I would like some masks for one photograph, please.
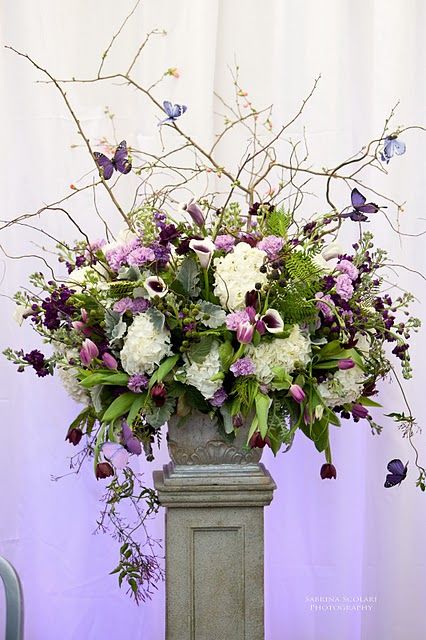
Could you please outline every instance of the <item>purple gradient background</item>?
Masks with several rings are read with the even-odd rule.
[[[192,135],[210,141],[215,124],[212,89],[226,95],[230,86],[226,68],[237,52],[243,83],[256,103],[277,105],[276,123],[295,112],[317,73],[324,74],[317,96],[299,125],[288,133],[297,139],[307,123],[312,163],[331,167],[377,134],[391,105],[403,97],[397,123],[424,122],[425,7],[422,1],[357,3],[347,0],[258,3],[184,0],[180,3],[146,1],[115,54],[116,68],[130,56],[143,34],[154,26],[167,28],[169,39],[157,41],[140,73],[154,79],[170,66],[177,66],[182,74],[180,81],[167,80],[165,98],[189,104],[185,124]],[[426,532],[425,497],[415,488],[412,468],[405,486],[387,492],[383,488],[386,462],[393,457],[411,458],[410,448],[387,418],[383,435],[372,437],[365,425],[348,423],[331,436],[338,481],[320,481],[319,470],[322,460],[309,441],[299,434],[290,453],[273,458],[268,451],[263,457],[278,486],[274,501],[265,512],[265,640],[422,640],[426,636],[424,542]],[[65,429],[77,410],[56,379],[38,381],[29,373],[19,376],[8,363],[1,359],[0,497],[0,552],[13,561],[22,577],[25,595],[27,637],[32,640],[117,639],[127,637],[160,640],[164,637],[164,584],[150,603],[136,608],[107,573],[116,565],[116,544],[106,536],[93,536],[102,488],[89,469],[54,483],[49,476],[66,473],[70,446],[64,442]],[[2,218],[33,210],[59,196],[91,166],[82,150],[69,148],[76,140],[75,130],[53,90],[33,83],[38,74],[6,52],[2,52],[0,121],[3,125]],[[1,3],[1,40],[31,53],[59,75],[89,75],[96,67],[95,61],[131,4],[105,0],[101,6],[75,0],[71,8],[50,0],[38,3]],[[92,93],[85,88],[70,87],[69,93],[91,137],[99,138],[110,131],[102,113],[106,103],[117,113],[118,137],[152,149],[157,143],[156,119],[136,95],[123,99],[121,88],[104,86]],[[415,234],[424,229],[424,139],[413,134],[407,140],[407,155],[390,166],[390,176],[371,176],[370,182],[399,200],[407,199],[402,230]],[[410,267],[425,271],[424,241],[406,237],[402,244],[380,218],[369,225],[383,244]],[[321,612],[311,610],[309,597],[378,598],[371,612]],[[18,328],[11,317],[13,305],[1,297],[1,344],[31,349],[36,343],[28,327]],[[418,377],[406,387],[420,425],[424,416],[422,367],[425,351],[425,331],[414,340],[413,363]],[[2,293],[10,295],[39,264],[35,261],[2,260]],[[0,241],[10,254],[34,253],[28,229],[1,234]],[[88,193],[80,205],[69,208],[92,237],[99,235],[99,224],[93,219],[91,197]],[[45,230],[71,240],[75,232],[61,217],[44,217]],[[403,410],[395,383],[383,387],[384,411]],[[425,283],[407,271],[402,282],[421,299]],[[147,479],[168,459],[164,449],[154,463],[140,462]],[[151,522],[151,534],[161,539],[164,521],[161,515]],[[323,206],[322,198],[308,205],[307,216]],[[347,198],[347,189],[336,185],[336,199]],[[235,147],[223,147],[222,154],[233,158]],[[99,205],[109,216],[109,203],[101,197]],[[314,182],[311,191],[324,188]],[[419,446],[425,456],[424,437]]]

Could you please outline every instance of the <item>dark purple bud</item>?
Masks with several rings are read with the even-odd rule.
[[[166,388],[163,383],[157,383],[151,388],[150,394],[153,400],[154,404],[158,407],[164,406],[167,396],[167,392]]]
[[[271,448],[271,444],[269,436],[266,436],[264,439],[259,432],[255,432],[251,438],[250,437],[249,444],[248,442],[250,448],[263,448],[267,445]]]
[[[241,414],[242,413],[238,413],[234,416],[233,417],[233,424],[234,428],[238,428],[242,426],[243,426],[244,422],[243,418]]]
[[[77,428],[71,428],[70,430],[69,428],[67,435],[65,439],[75,446],[78,445],[81,440],[83,433],[81,429]]]
[[[189,203],[191,204],[187,205],[186,210],[189,214],[191,217],[193,221],[197,226],[201,227],[203,226],[205,222],[203,214],[200,208],[194,203]]]
[[[336,479],[337,475],[337,473],[336,469],[333,464],[329,463],[324,463],[321,468],[320,473],[321,478],[324,479],[332,479],[332,478]]]
[[[365,419],[368,415],[368,409],[362,405],[358,403],[356,403],[352,405],[351,411],[354,418],[358,418]]]
[[[114,470],[112,466],[107,462],[101,462],[96,465],[95,475],[98,480],[100,479],[104,479],[110,476],[114,476]]]
[[[256,310],[258,305],[259,299],[259,295],[257,291],[256,290],[252,290],[248,292],[247,292],[245,296],[245,301],[246,307],[252,307]]]

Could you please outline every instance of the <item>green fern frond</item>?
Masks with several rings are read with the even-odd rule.
[[[284,237],[287,233],[288,229],[292,222],[292,215],[289,213],[281,209],[277,209],[268,214],[266,221],[266,230],[268,235],[272,235]]]

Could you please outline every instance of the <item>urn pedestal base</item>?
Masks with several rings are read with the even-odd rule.
[[[166,508],[166,640],[264,640],[264,558],[263,509],[272,499],[275,483],[262,464],[200,464],[175,465],[172,461],[161,470],[154,472],[154,480],[161,504]]]

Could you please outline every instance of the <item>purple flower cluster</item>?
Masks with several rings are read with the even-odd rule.
[[[215,245],[218,250],[222,250],[226,252],[227,253],[232,249],[235,244],[235,238],[232,236],[228,234],[224,234],[222,235],[218,235],[215,240]]]
[[[141,266],[155,260],[155,254],[153,250],[142,245],[139,239],[136,238],[128,243],[110,250],[106,252],[106,258],[109,265],[114,271],[119,271],[120,268],[125,265],[132,266]]]
[[[228,394],[226,392],[223,387],[222,387],[217,390],[209,401],[211,405],[215,407],[219,407],[222,406],[227,399],[228,398]]]
[[[336,287],[336,292],[343,300],[348,301],[350,300],[353,294],[354,290],[351,277],[345,273],[344,273],[336,277],[336,282],[335,289]]]
[[[264,237],[257,245],[257,249],[258,248],[266,252],[270,260],[274,260],[278,257],[280,252],[283,248],[284,240],[283,238],[272,235]]]
[[[323,315],[326,320],[330,320],[334,318],[332,311],[329,305],[333,303],[331,296],[327,294],[321,293],[323,292],[319,292],[314,295],[317,300],[316,307]]]
[[[33,350],[23,356],[23,360],[33,367],[36,372],[37,376],[42,377],[49,375],[50,371],[49,371],[47,363],[43,354],[38,350]]]
[[[41,306],[44,311],[44,315],[43,324],[50,330],[54,330],[60,327],[61,321],[65,321],[69,324],[71,315],[75,312],[75,307],[68,302],[69,298],[76,292],[61,284],[60,287],[52,292],[51,295],[44,300]],[[38,313],[39,309],[33,307],[34,314],[32,319],[36,322],[39,322]],[[54,284],[53,282],[48,284]]]
[[[342,274],[346,274],[353,281],[358,278],[359,272],[355,265],[351,261],[347,259],[342,259],[336,266],[336,270],[340,271]]]
[[[134,393],[138,393],[142,392],[142,390],[147,388],[149,382],[149,378],[143,374],[132,374],[129,378],[127,385],[130,391],[133,391]]]
[[[255,365],[252,359],[246,356],[238,359],[235,363],[231,365],[230,370],[234,375],[236,377],[250,375],[254,374],[256,369]]]
[[[113,310],[119,313],[124,313],[128,311],[134,314],[139,313],[144,313],[148,309],[150,305],[149,301],[144,298],[137,298],[133,299],[129,297],[126,297],[116,301],[113,307]]]

